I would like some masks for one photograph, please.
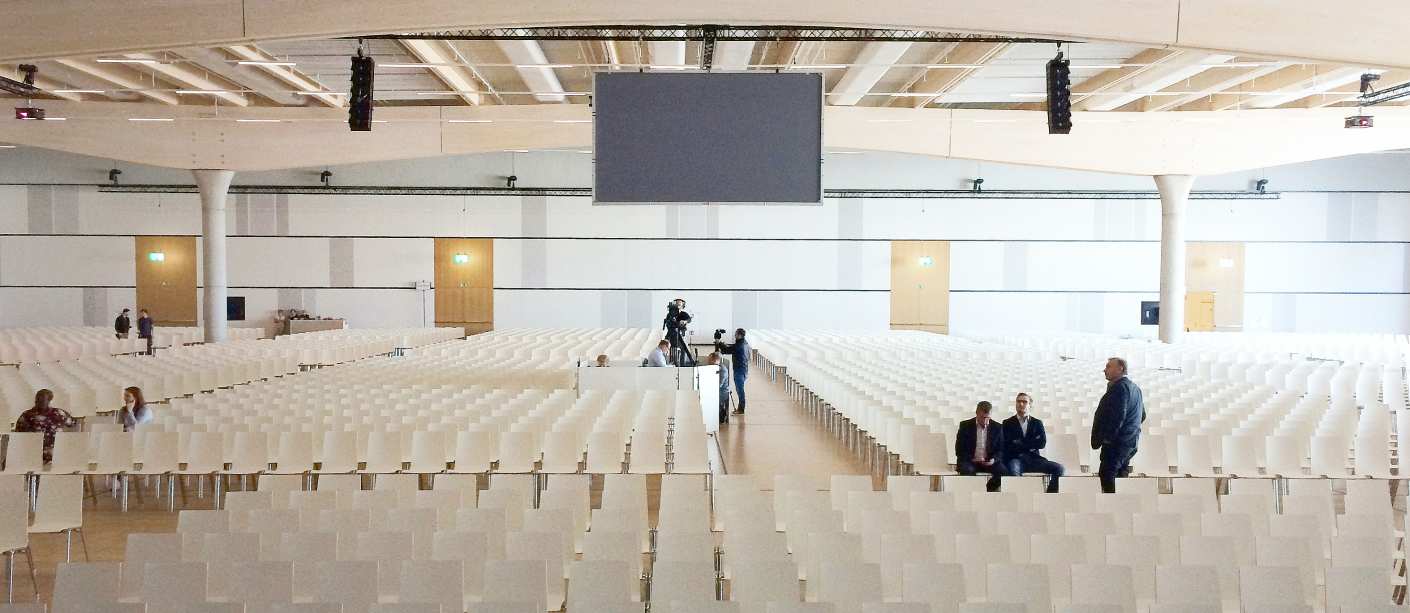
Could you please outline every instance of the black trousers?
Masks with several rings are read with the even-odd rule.
[[[1101,450],[1098,474],[1102,491],[1106,493],[1116,493],[1116,479],[1128,477],[1131,471],[1130,462],[1136,452],[1136,447],[1116,446],[1104,446]]]
[[[973,476],[979,473],[984,473],[992,475],[987,484],[987,490],[991,492],[999,491],[1001,483],[1001,477],[1011,475],[1004,461],[994,461],[988,466],[983,466],[976,464],[971,460],[966,459],[957,462],[956,469],[963,476]]]
[[[1037,454],[1031,453],[1004,460],[1008,465],[1009,472],[1013,475],[1021,475],[1026,472],[1039,472],[1049,475],[1049,480],[1047,486],[1047,493],[1057,493],[1059,489],[1059,479],[1064,473],[1064,467],[1060,464],[1047,459]]]

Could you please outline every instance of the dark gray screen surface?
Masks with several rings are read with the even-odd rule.
[[[596,73],[594,107],[595,203],[709,202],[766,202],[821,203],[821,75],[810,73]]]

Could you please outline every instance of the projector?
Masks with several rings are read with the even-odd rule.
[[[19,120],[41,120],[45,119],[45,109],[34,107],[15,107],[15,118]]]
[[[1367,115],[1354,115],[1346,117],[1344,127],[1348,129],[1357,129],[1372,128],[1374,124],[1374,120],[1373,116]]]

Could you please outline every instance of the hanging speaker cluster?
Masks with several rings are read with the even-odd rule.
[[[349,126],[352,131],[371,131],[375,65],[373,58],[364,56],[360,48],[357,55],[351,57],[351,83],[349,97]]]
[[[1056,57],[1048,62],[1046,68],[1046,85],[1048,130],[1050,134],[1069,134],[1072,127],[1070,61],[1063,58],[1063,54],[1059,52]]]

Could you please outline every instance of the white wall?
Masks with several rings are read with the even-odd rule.
[[[228,208],[230,294],[246,296],[248,325],[264,325],[275,309],[293,307],[350,319],[355,326],[404,326],[434,320],[433,299],[412,289],[414,281],[432,279],[434,236],[494,238],[497,325],[655,326],[667,299],[685,296],[698,319],[696,328],[771,327],[885,328],[889,310],[889,240],[907,239],[951,240],[952,330],[1071,330],[1146,335],[1154,331],[1137,326],[1140,301],[1157,299],[1160,208],[1156,200],[982,199],[829,199],[821,206],[595,206],[580,197],[384,196],[282,194],[232,196]],[[1384,154],[1197,181],[1197,189],[1245,190],[1256,176],[1271,176],[1270,189],[1372,189],[1369,193],[1288,191],[1278,200],[1197,200],[1189,205],[1187,238],[1196,241],[1247,241],[1246,329],[1254,330],[1410,332],[1410,182],[1404,155]],[[103,324],[132,300],[132,234],[200,234],[199,207],[194,194],[101,193],[93,186],[59,185],[106,169],[106,162],[16,148],[0,164],[0,184],[0,325]],[[985,176],[986,188],[1150,190],[1150,180],[902,156],[835,155],[826,164],[830,187],[958,189],[967,177]],[[490,184],[503,172],[516,172],[522,185],[582,185],[586,155],[544,154],[463,157],[334,169],[336,182],[351,184],[451,185]],[[124,170],[123,180],[188,183],[183,173],[141,167]],[[302,171],[237,177],[236,183],[308,183]]]

